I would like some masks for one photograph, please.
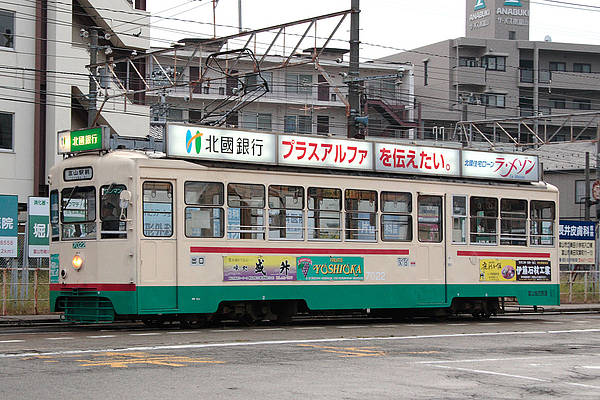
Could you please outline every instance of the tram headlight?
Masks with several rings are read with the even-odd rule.
[[[83,258],[78,254],[77,254],[73,257],[72,261],[72,265],[75,270],[80,270],[83,264]]]

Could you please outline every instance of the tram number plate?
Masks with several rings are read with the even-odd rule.
[[[192,267],[199,266],[204,266],[205,264],[205,257],[203,256],[199,256],[194,255],[190,256],[190,264]]]
[[[75,249],[82,249],[86,248],[86,243],[81,241],[77,242],[73,242],[72,244],[72,248]]]
[[[400,267],[405,268],[410,266],[410,264],[409,257],[398,257],[397,259],[397,263],[398,267]]]

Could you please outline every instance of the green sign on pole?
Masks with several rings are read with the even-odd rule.
[[[18,228],[18,196],[14,195],[0,195],[0,257],[13,258],[17,258]]]
[[[29,197],[28,210],[28,256],[31,258],[49,258],[49,238],[50,234],[49,207],[49,198],[43,197]]]
[[[65,154],[90,151],[108,150],[110,134],[108,126],[101,126],[99,127],[91,128],[73,131],[63,131],[58,133],[58,154]]]

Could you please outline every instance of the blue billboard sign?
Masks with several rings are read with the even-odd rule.
[[[559,231],[559,239],[564,240],[595,240],[596,230],[596,223],[591,221],[580,221],[560,220]]]

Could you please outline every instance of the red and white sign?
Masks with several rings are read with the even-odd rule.
[[[386,143],[375,143],[376,169],[378,171],[398,173],[454,176],[460,176],[460,150],[454,149],[401,145],[397,145]]]
[[[595,200],[600,200],[600,181],[598,180],[597,180],[593,183],[592,190],[592,196],[594,199]]]
[[[371,142],[337,139],[327,139],[311,136],[278,135],[278,164],[283,165],[291,165],[307,167],[361,170],[373,170],[373,156],[372,151],[373,147]]]
[[[478,178],[485,178],[497,180],[512,180],[519,181],[538,182],[540,178],[539,165],[539,161],[537,156],[532,156],[516,154],[497,153],[463,150],[462,153],[462,169],[461,173],[463,177]]]

